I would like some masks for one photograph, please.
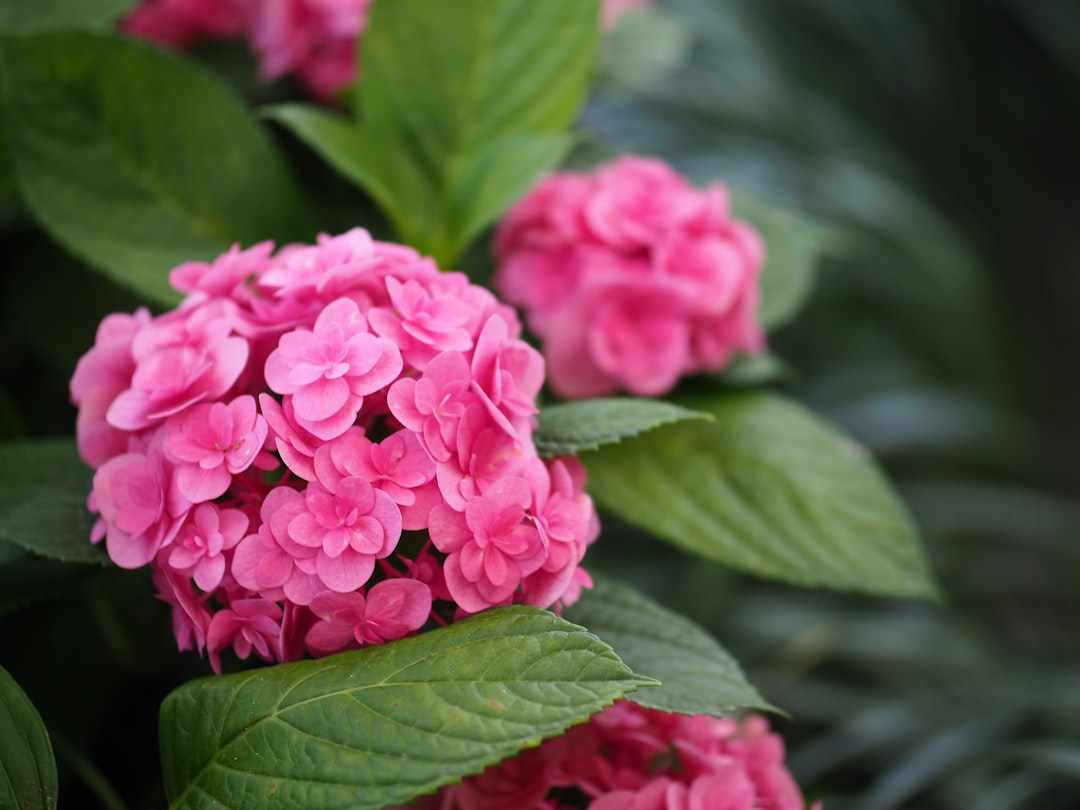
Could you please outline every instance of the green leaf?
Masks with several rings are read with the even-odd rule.
[[[365,189],[395,224],[399,233],[408,228],[411,221],[431,222],[435,217],[430,187],[413,165],[399,157],[394,144],[346,119],[318,108],[300,104],[282,104],[268,107],[263,112],[265,116],[281,123],[318,153],[343,176]]]
[[[588,488],[598,502],[624,519],[686,550],[754,574],[805,586],[818,586],[903,597],[933,597],[937,594],[915,528],[905,508],[865,450],[797,404],[772,394],[751,392],[682,400],[685,406],[713,415],[714,422],[681,422],[582,456],[588,471]]]
[[[268,806],[372,809],[401,804],[459,779],[581,721],[636,687],[653,683],[632,673],[607,646],[586,631],[539,609],[520,606],[496,609],[416,637],[314,661],[306,661],[189,683],[167,696],[161,710],[161,738],[165,785],[171,808],[263,808]]]
[[[759,232],[765,244],[765,263],[761,279],[762,300],[760,318],[762,325],[771,331],[789,322],[805,302],[814,286],[816,265],[825,254],[835,249],[839,241],[836,232],[812,221],[790,209],[740,192],[732,192],[732,204],[734,216],[748,222]]]
[[[135,4],[135,0],[0,0],[0,33],[66,29],[110,29],[122,15]]]
[[[566,155],[573,141],[564,132],[578,111],[586,91],[597,46],[598,6],[594,0],[456,0],[398,0],[373,6],[362,49],[362,77],[354,99],[358,122],[348,122],[311,109],[273,108],[267,113],[294,131],[344,175],[364,187],[381,206],[403,240],[436,259],[443,267],[452,267],[470,240]]]
[[[0,539],[19,546],[38,555],[60,561],[104,564],[108,561],[102,548],[90,544],[90,533],[94,520],[87,508],[86,500],[91,488],[92,473],[80,460],[72,440],[0,442]]]
[[[36,709],[16,682],[4,668],[0,666],[0,807],[13,809],[44,810],[56,807],[58,787],[56,766],[47,731]]]
[[[692,715],[699,714],[721,715],[743,709],[775,710],[745,678],[737,662],[702,628],[679,614],[668,610],[639,592],[612,580],[594,575],[595,587],[582,592],[579,602],[564,611],[565,618],[586,627],[614,649],[624,663],[636,672],[655,678],[663,684],[658,688],[641,690],[629,698],[645,707]]]
[[[538,415],[538,426],[534,438],[538,452],[543,458],[567,455],[613,443],[663,425],[689,419],[711,419],[710,415],[658,400],[624,397],[611,397],[554,404],[543,408]]]
[[[29,208],[55,239],[124,286],[161,303],[174,303],[179,295],[167,285],[167,272],[182,261],[211,259],[236,243],[246,246],[265,239],[310,239],[316,230],[297,187],[271,141],[223,84],[184,61],[141,44],[104,34],[58,33],[8,37],[0,41],[0,65],[5,81],[4,103],[8,136],[18,185]]]

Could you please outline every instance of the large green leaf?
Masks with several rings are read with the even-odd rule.
[[[56,766],[47,731],[36,709],[16,682],[4,668],[0,666],[0,807],[24,810],[50,810],[56,807],[58,786]]]
[[[737,662],[704,630],[688,619],[663,607],[635,590],[606,578],[595,576],[595,588],[583,592],[579,602],[564,611],[565,618],[583,625],[612,647],[623,661],[636,672],[655,678],[663,684],[658,688],[641,690],[630,698],[645,707],[687,714],[708,714],[716,716],[742,709],[773,709],[745,678]]]
[[[171,808],[263,808],[268,806],[373,809],[400,804],[459,779],[581,721],[627,692],[652,682],[634,675],[607,646],[586,631],[537,608],[517,607],[496,609],[413,638],[336,656],[188,683],[168,696],[161,709],[161,735],[165,785]]]
[[[104,29],[113,25],[120,16],[135,4],[136,0],[0,0],[0,32],[18,31],[22,32],[65,29]]]
[[[49,33],[8,37],[0,41],[0,68],[4,76],[4,111],[15,174],[24,199],[38,220],[57,240],[126,287],[165,304],[178,299],[167,283],[167,271],[183,261],[212,258],[236,243],[246,245],[265,239],[311,239],[316,229],[295,185],[274,145],[224,85],[179,58],[121,38],[91,33]]]
[[[38,555],[61,561],[106,563],[107,559],[103,550],[90,544],[90,535],[93,519],[87,508],[87,499],[91,486],[91,472],[80,460],[72,440],[0,442],[0,539],[21,547]]]
[[[626,397],[610,397],[560,403],[544,407],[538,417],[538,425],[534,438],[538,452],[545,457],[574,454],[587,449],[595,449],[605,444],[616,442],[662,425],[688,419],[711,419],[709,415],[658,400]]]
[[[732,193],[732,205],[735,216],[752,224],[764,240],[766,256],[760,284],[762,299],[760,319],[764,327],[771,331],[789,322],[805,302],[814,286],[816,265],[825,254],[836,249],[841,239],[835,231],[812,221],[792,210],[742,192]]]
[[[319,111],[294,105],[269,112],[322,154],[339,171],[368,190],[385,211],[403,240],[434,257],[444,266],[452,266],[470,240],[566,155],[573,141],[565,133],[583,101],[597,47],[598,7],[595,0],[483,0],[398,0],[373,6],[362,49],[361,79],[353,102],[358,121],[336,120]]]
[[[884,595],[930,597],[936,594],[915,527],[903,505],[866,451],[800,406],[779,396],[763,393],[735,393],[682,400],[682,405],[712,414],[714,422],[689,421],[667,426],[582,456],[589,473],[588,487],[598,502],[629,522],[685,549],[754,574],[806,586],[822,586]]]

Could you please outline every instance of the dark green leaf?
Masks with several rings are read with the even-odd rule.
[[[265,239],[310,239],[316,229],[284,164],[272,143],[224,86],[183,60],[131,41],[105,35],[68,33],[7,37],[1,44],[5,115],[16,178],[26,204],[52,236],[119,283],[159,302],[172,303],[179,297],[167,284],[167,271],[183,261],[211,259],[236,243],[246,246]]]
[[[586,627],[613,648],[626,665],[636,672],[655,678],[663,684],[659,688],[642,690],[633,694],[631,699],[646,707],[687,714],[708,714],[716,716],[742,709],[773,709],[744,677],[737,662],[704,630],[688,619],[663,607],[635,590],[601,577],[595,577],[595,587],[582,593],[580,601],[563,613],[566,618]]]
[[[625,693],[652,682],[634,675],[606,645],[584,630],[536,608],[512,607],[496,609],[417,637],[315,661],[307,661],[189,683],[168,696],[162,707],[161,738],[166,789],[172,809],[201,807],[262,808],[269,806],[374,809],[399,804],[455,781],[585,719]]]
[[[107,562],[104,551],[90,544],[90,530],[94,522],[86,503],[91,486],[92,473],[80,460],[72,440],[28,441],[0,443],[0,540],[15,544],[38,555],[66,562]]]
[[[821,586],[886,595],[932,598],[936,593],[915,528],[903,505],[865,450],[795,403],[766,393],[736,393],[684,400],[682,405],[712,414],[714,422],[690,421],[668,426],[582,456],[589,473],[588,487],[598,502],[631,523],[692,552],[754,574],[806,586]]]
[[[409,222],[432,222],[436,215],[433,208],[432,189],[411,163],[401,159],[393,143],[337,115],[312,106],[297,104],[283,104],[266,108],[264,115],[283,124],[318,153],[341,174],[366,190],[385,212],[400,233],[410,228]]]
[[[104,29],[112,27],[121,15],[134,5],[137,0],[0,0],[0,32],[23,32],[66,29]]]
[[[538,428],[534,435],[535,444],[541,456],[548,457],[567,455],[613,443],[663,425],[689,419],[710,419],[710,415],[658,400],[624,397],[611,397],[560,403],[544,407],[538,417]]]
[[[47,731],[36,709],[16,682],[4,668],[0,666],[0,807],[23,810],[44,810],[56,807],[58,786],[56,767]]]
[[[740,192],[731,194],[734,215],[752,224],[764,240],[766,257],[761,280],[762,301],[760,319],[764,327],[771,331],[789,322],[805,302],[814,286],[816,264],[822,256],[836,246],[838,238],[835,232],[813,222],[794,211]]]

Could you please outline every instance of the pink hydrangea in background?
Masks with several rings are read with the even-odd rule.
[[[356,53],[373,0],[145,0],[121,21],[121,27],[132,35],[175,48],[188,48],[201,41],[246,38],[258,60],[260,77],[266,82],[292,74],[316,99],[329,100],[346,88],[355,78]],[[602,25],[611,29],[626,10],[649,4],[650,0],[603,0]]]
[[[348,86],[354,77],[356,47],[365,25],[372,0],[145,0],[121,22],[121,27],[132,35],[176,48],[186,48],[203,41],[246,37],[259,62],[259,74],[264,81],[272,81],[288,74],[294,75],[316,98],[329,99]]]
[[[726,189],[718,183],[699,191],[662,161],[629,155],[587,174],[560,172],[549,175],[511,209],[498,228],[494,249],[499,263],[494,284],[505,299],[525,309],[528,326],[542,339],[552,388],[565,398],[605,395],[621,389],[644,397],[668,392],[683,375],[723,369],[738,353],[753,353],[764,349],[764,336],[757,319],[759,297],[758,282],[765,254],[760,237],[749,225],[732,218]]]
[[[107,316],[71,380],[72,401],[78,406],[77,439],[81,456],[95,471],[89,507],[99,515],[93,535],[121,567],[152,566],[161,598],[172,606],[178,646],[206,653],[217,671],[224,651],[282,661],[398,639],[427,623],[516,602],[548,607],[572,602],[590,579],[578,565],[598,530],[593,504],[584,491],[584,470],[575,458],[540,459],[533,444],[535,398],[544,381],[544,359],[522,339],[515,311],[458,273],[446,273],[408,247],[374,241],[357,229],[310,245],[289,245],[275,253],[270,242],[175,268],[169,279],[186,297],[176,309],[154,318],[145,311]]]
[[[569,810],[586,807],[590,810],[804,810],[806,804],[786,765],[784,744],[759,714],[742,720],[673,714],[644,708],[629,701],[619,701],[588,721],[492,767],[408,806],[412,810]]]

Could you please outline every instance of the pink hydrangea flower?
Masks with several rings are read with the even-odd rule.
[[[254,0],[146,0],[128,14],[122,22],[122,27],[131,34],[177,48],[184,48],[204,39],[223,39],[238,36],[243,32],[249,10]]]
[[[524,340],[515,311],[459,273],[445,273],[410,248],[374,241],[366,231],[354,229],[338,236],[321,235],[315,245],[235,247],[213,261],[182,263],[169,278],[187,296],[176,309],[153,318],[147,312],[107,317],[71,382],[72,399],[79,407],[80,451],[96,471],[87,506],[99,514],[91,535],[121,567],[152,566],[162,600],[171,606],[178,646],[205,653],[216,670],[225,651],[282,661],[385,641],[497,605],[515,602],[550,607],[571,603],[591,581],[580,567],[585,548],[595,535],[596,513],[584,490],[584,472],[574,460],[540,460],[532,436],[545,362]]]
[[[524,308],[530,328],[542,339],[552,388],[567,398],[605,395],[620,390],[648,397],[666,393],[686,374],[720,370],[738,354],[762,351],[765,339],[757,321],[758,281],[764,257],[761,240],[747,224],[731,218],[725,189],[717,183],[700,192],[661,161],[626,156],[587,175],[561,172],[550,175],[508,213],[498,229],[495,249],[499,264],[495,285],[508,300]]]
[[[754,714],[742,721],[700,715],[692,717],[646,709],[627,701],[619,701],[581,725],[465,780],[461,784],[445,788],[433,797],[418,800],[408,807],[418,810],[562,810],[561,796],[577,794],[587,799],[591,810],[806,810],[802,794],[784,763],[784,742],[769,730],[765,718]]]
[[[176,48],[185,48],[206,40],[246,37],[259,62],[259,75],[265,81],[272,81],[291,74],[316,98],[329,101],[346,89],[356,78],[357,53],[373,0],[144,0],[120,24],[128,34]],[[601,23],[605,30],[610,30],[627,10],[649,4],[652,0],[604,0]]]

